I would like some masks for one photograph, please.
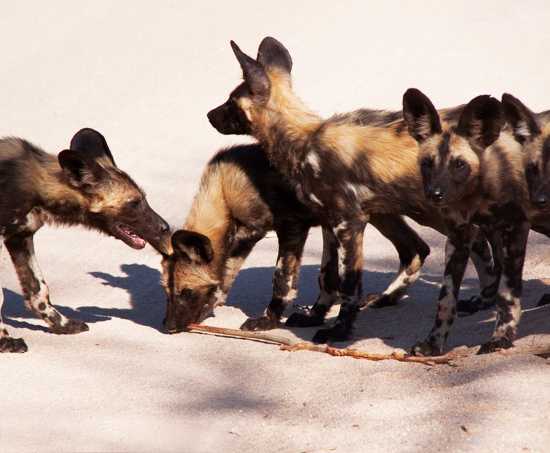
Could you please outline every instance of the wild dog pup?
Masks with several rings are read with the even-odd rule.
[[[481,228],[491,243],[501,287],[497,301],[497,318],[495,330],[490,340],[481,347],[480,354],[512,346],[521,312],[520,300],[522,288],[522,275],[526,244],[530,226],[529,215],[525,208],[527,195],[521,149],[509,134],[500,133],[504,123],[500,102],[489,96],[479,96],[466,105],[455,128],[442,123],[431,101],[417,89],[409,89],[403,97],[403,113],[409,132],[420,144],[419,162],[426,199],[442,213],[449,230],[445,251],[445,270],[439,298],[435,324],[427,339],[414,347],[413,352],[422,355],[436,355],[442,352],[456,312],[456,300],[473,239]]]
[[[211,314],[216,306],[223,304],[240,267],[256,243],[270,230],[275,230],[279,243],[279,251],[274,275],[272,299],[263,317],[248,319],[241,327],[246,330],[265,330],[278,327],[284,311],[296,296],[299,270],[303,248],[310,227],[320,225],[320,219],[297,199],[295,194],[282,175],[271,166],[261,145],[243,145],[221,151],[209,162],[203,174],[200,186],[183,229],[176,231],[172,237],[173,252],[164,256],[162,261],[163,283],[167,297],[167,313],[164,323],[167,332],[174,333],[184,330],[189,323],[202,321]],[[373,225],[395,245],[400,258],[400,271],[396,279],[378,299],[384,304],[394,303],[417,278],[422,264],[430,249],[399,216],[379,215],[372,218]],[[319,283],[321,291],[319,298],[325,300],[333,299],[338,283],[336,251],[324,232],[324,248]]]
[[[45,321],[54,334],[74,334],[88,330],[87,325],[80,321],[67,318],[51,305],[47,285],[42,275],[35,256],[33,238],[35,232],[46,223],[62,225],[82,225],[110,235],[137,249],[143,248],[147,241],[160,252],[164,251],[169,241],[169,225],[149,207],[144,193],[129,176],[117,167],[104,137],[94,129],[82,129],[71,139],[70,149],[62,151],[56,158],[21,138],[7,138],[0,140],[0,189],[2,193],[0,200],[0,246],[4,243],[10,254],[22,287],[26,306]],[[0,316],[0,352],[25,352],[27,347],[23,339],[10,337]],[[3,301],[0,287],[0,309]]]
[[[291,83],[292,60],[286,48],[276,40],[268,37],[260,45],[256,60],[243,53],[235,43],[230,43],[243,71],[244,82],[231,93],[229,100],[209,113],[210,122],[222,133],[229,134],[245,129],[261,143],[273,165],[288,181],[302,203],[320,220],[338,256],[337,263],[339,285],[334,297],[327,301],[320,299],[308,314],[297,313],[288,318],[287,325],[300,326],[321,325],[331,304],[338,299],[343,303],[334,327],[318,330],[312,341],[344,340],[349,337],[356,314],[361,291],[362,255],[362,240],[364,227],[373,214],[407,215],[446,234],[446,227],[441,216],[427,203],[422,194],[422,180],[416,163],[418,150],[417,144],[407,133],[402,120],[383,124],[378,113],[361,111],[324,120],[309,110],[293,93]],[[485,239],[479,239],[479,246],[472,250],[480,253],[478,262],[491,269],[490,256]],[[399,111],[384,115],[396,120],[400,117]]]

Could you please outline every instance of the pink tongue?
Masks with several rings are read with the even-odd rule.
[[[137,248],[141,248],[145,247],[146,243],[144,240],[127,227],[123,225],[124,226],[120,226],[120,230],[130,239],[133,245]]]

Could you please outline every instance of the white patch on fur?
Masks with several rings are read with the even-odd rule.
[[[419,278],[420,274],[420,269],[421,263],[420,258],[417,254],[413,260],[409,268],[402,268],[396,277],[384,291],[382,294],[389,295],[395,292],[403,291],[404,289],[408,287],[412,284]],[[409,275],[406,271],[412,267],[417,267],[417,270]]]
[[[315,151],[311,151],[307,154],[306,159],[306,161],[312,169],[314,176],[317,177],[319,176],[321,172],[320,159],[318,155]]]
[[[310,196],[311,201],[319,205],[319,206],[323,206],[323,203],[312,193],[308,195]]]
[[[214,304],[214,308],[224,305],[226,301],[226,294],[220,289],[222,288],[218,288],[214,294],[215,301]]]
[[[297,296],[297,290],[293,288],[291,289],[290,289],[286,296],[282,299],[286,302],[289,302],[294,300]],[[290,283],[289,281],[288,283]]]
[[[523,137],[528,138],[532,135],[525,121],[519,121],[515,130],[516,134]]]

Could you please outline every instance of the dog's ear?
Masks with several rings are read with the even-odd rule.
[[[409,88],[405,93],[403,97],[403,117],[410,135],[418,142],[421,143],[434,135],[442,132],[440,120],[438,113],[434,106],[427,96],[423,94],[420,90],[413,88]]]
[[[265,37],[262,41],[259,47],[258,52],[257,61],[266,68],[277,68],[289,74],[291,72],[293,63],[289,52],[282,43],[272,37]]]
[[[114,165],[116,165],[114,159],[105,139],[103,135],[94,129],[88,128],[83,128],[76,133],[71,140],[70,145],[70,150],[85,153],[89,156],[95,159],[99,159],[105,157]]]
[[[82,153],[71,150],[63,150],[58,155],[58,161],[64,173],[67,177],[70,184],[75,187],[91,186],[95,184],[100,180],[104,170],[96,163],[94,159]]]
[[[255,60],[241,51],[237,44],[233,41],[231,41],[231,46],[236,57],[243,71],[243,77],[245,82],[253,95],[265,99],[269,98],[270,88],[270,82],[266,72],[263,66]]]
[[[511,126],[515,139],[521,144],[531,140],[541,133],[541,128],[535,114],[530,110],[518,99],[508,93],[504,93],[502,97],[502,108],[506,120]]]
[[[173,233],[171,240],[173,249],[175,254],[198,264],[206,264],[213,260],[214,254],[211,242],[208,237],[194,231],[182,230],[178,230]]]
[[[472,141],[479,147],[484,149],[489,146],[497,139],[504,124],[504,118],[502,112],[501,103],[496,99],[488,95],[481,95],[470,101],[465,107],[459,119],[456,129],[456,133]]]

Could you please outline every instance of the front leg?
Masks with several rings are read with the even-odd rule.
[[[349,222],[344,220],[331,230],[337,241],[339,288],[338,294],[341,300],[341,307],[335,323],[331,328],[318,330],[311,341],[317,343],[326,343],[330,341],[345,341],[351,337],[353,325],[357,315],[362,292],[363,240],[365,222],[356,220]]]
[[[280,320],[287,306],[290,305],[297,295],[297,289],[300,265],[304,246],[308,234],[309,228],[299,224],[289,225],[288,224],[276,229],[279,243],[279,250],[276,267],[273,279],[273,290],[272,299],[266,310],[265,314],[258,318],[249,318],[240,328],[244,330],[268,330],[280,327]]]
[[[14,338],[10,336],[5,325],[3,321],[2,313],[3,301],[4,301],[3,292],[1,285],[0,286],[0,353],[11,352],[27,352],[27,347],[23,339],[19,338]],[[0,255],[1,255],[3,244],[3,237],[4,236],[0,235]]]
[[[443,281],[438,302],[435,323],[426,340],[414,346],[412,351],[413,355],[432,356],[442,354],[449,333],[456,316],[456,302],[470,252],[473,237],[476,232],[474,226],[468,225],[464,225],[460,227],[451,229],[445,245],[445,267]]]
[[[495,330],[490,340],[481,346],[479,352],[480,354],[493,352],[500,349],[511,348],[517,333],[517,329],[521,316],[522,275],[524,263],[527,240],[530,229],[529,223],[525,221],[506,228],[502,233],[503,255],[503,276],[499,291],[499,296],[497,300],[497,316]]]
[[[301,312],[294,313],[286,320],[286,326],[291,327],[308,327],[319,326],[323,324],[325,319],[326,314],[330,309],[337,298],[339,282],[338,271],[338,260],[337,241],[333,233],[330,228],[322,227],[323,246],[322,259],[318,280],[320,292],[317,300],[312,308]]]
[[[67,318],[60,313],[51,305],[49,297],[49,291],[38,265],[34,252],[33,233],[24,232],[9,237],[5,242],[7,248],[10,254],[18,276],[23,292],[26,304],[29,309],[40,317],[47,323],[53,333],[62,334],[73,334],[87,331],[88,327],[84,322]]]

